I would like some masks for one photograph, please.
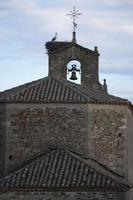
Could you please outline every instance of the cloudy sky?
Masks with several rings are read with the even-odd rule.
[[[100,81],[102,82],[103,78],[107,79],[109,93],[126,98],[133,101],[133,0],[66,0],[11,0],[0,0],[0,91],[47,76],[48,70],[48,65],[47,56],[45,48],[45,43],[50,40],[57,31],[58,35],[58,40],[70,41],[72,33],[72,24],[70,19],[68,18],[67,13],[75,6],[82,14],[77,21],[78,25],[77,32],[77,40],[79,44],[88,48],[93,49],[97,45],[100,53]]]

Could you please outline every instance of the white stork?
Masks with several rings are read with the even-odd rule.
[[[57,33],[54,34],[56,35],[52,38],[52,42],[54,42],[55,41],[57,37]]]

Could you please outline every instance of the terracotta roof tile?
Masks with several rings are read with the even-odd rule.
[[[37,189],[41,188],[45,190],[50,190],[54,188],[58,190],[63,189],[70,189],[70,188],[74,190],[78,189],[89,190],[94,189],[98,190],[102,189],[116,191],[123,191],[128,190],[128,185],[124,182],[122,178],[115,174],[114,174],[106,169],[102,170],[93,164],[87,162],[82,158],[78,155],[68,150],[61,148],[53,150],[34,161],[26,165],[22,168],[12,173],[6,177],[0,180],[0,191],[7,190],[15,189],[19,190],[24,189]]]
[[[121,104],[131,104],[128,100],[113,96],[101,91],[89,89],[85,90],[79,85],[66,80],[56,80],[56,79],[49,76],[49,77],[44,78],[33,82],[28,83],[23,85],[0,93],[0,103],[88,103],[92,103]]]

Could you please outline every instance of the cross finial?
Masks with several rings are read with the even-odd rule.
[[[75,30],[77,27],[76,19],[78,19],[78,16],[82,14],[78,12],[80,11],[76,10],[75,6],[74,8],[73,6],[73,10],[71,10],[69,14],[67,14],[68,17],[69,15],[72,20],[73,26],[73,37],[72,41],[76,43],[76,34]]]

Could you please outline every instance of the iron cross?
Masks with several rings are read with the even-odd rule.
[[[73,25],[73,32],[75,32],[75,30],[77,27],[76,19],[78,19],[78,16],[82,14],[83,13],[79,13],[78,9],[77,11],[75,7],[73,7],[73,11],[72,9],[69,14],[66,15],[71,17],[70,18],[74,20],[72,21]]]

